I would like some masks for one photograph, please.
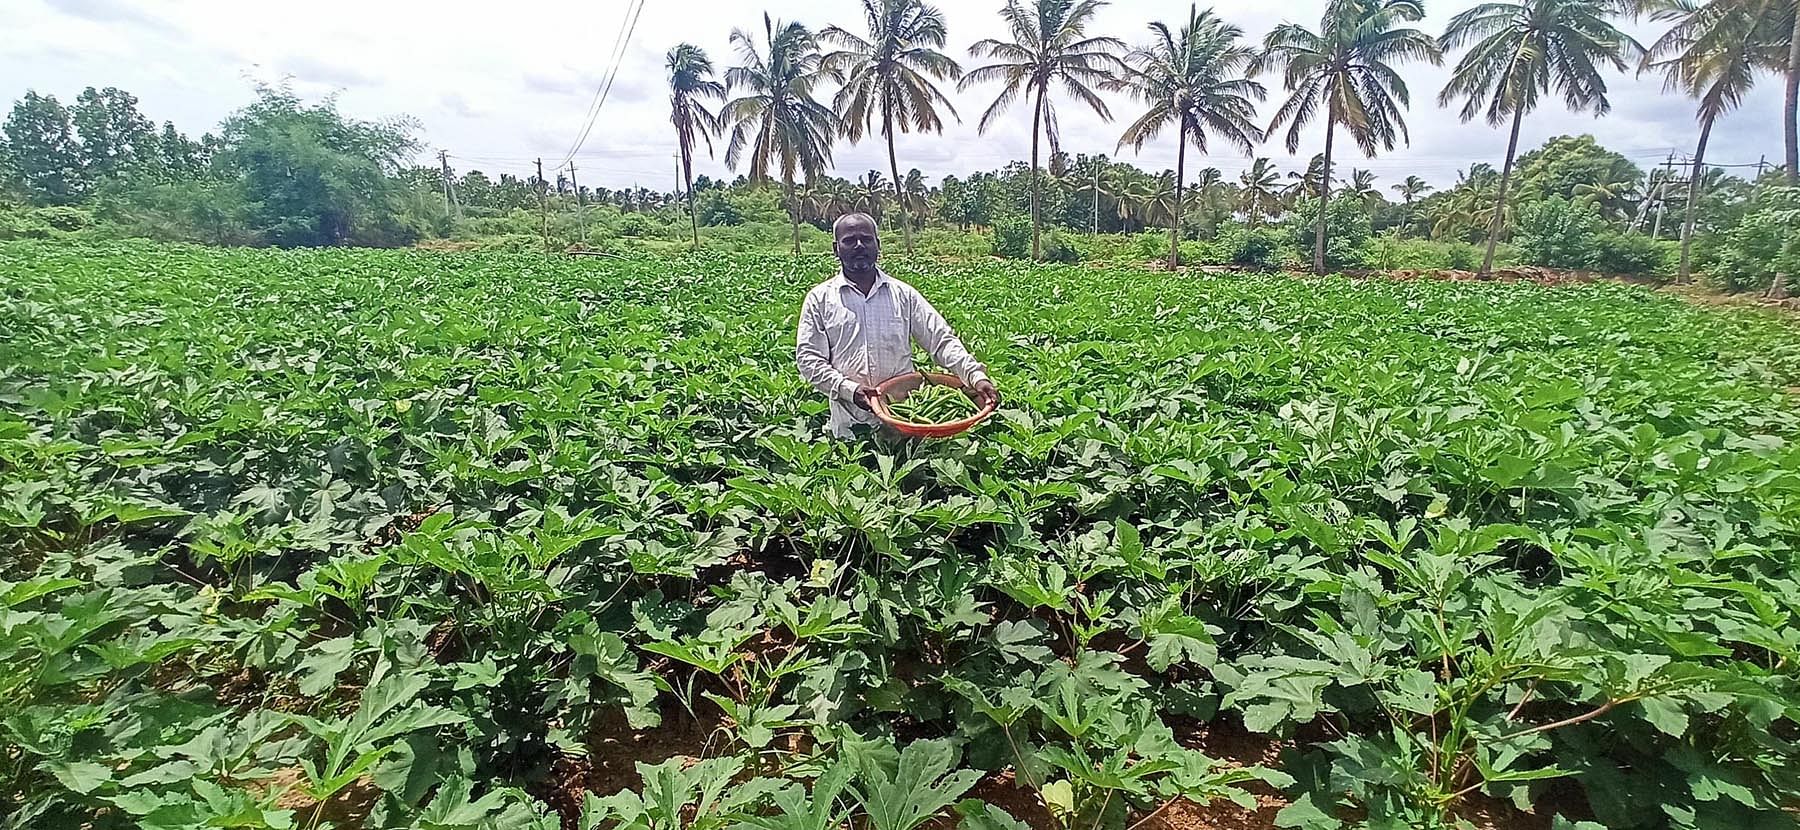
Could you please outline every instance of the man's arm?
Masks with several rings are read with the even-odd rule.
[[[912,339],[931,356],[936,363],[960,378],[970,387],[985,395],[992,394],[992,385],[985,368],[965,347],[946,320],[916,289],[911,294],[911,307],[907,316],[907,323]]]
[[[805,300],[800,315],[797,333],[796,364],[802,378],[821,393],[847,403],[860,405],[858,393],[862,386],[848,378],[830,363],[828,339],[822,323],[820,311],[813,295],[809,294]]]

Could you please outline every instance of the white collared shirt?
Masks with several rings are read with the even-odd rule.
[[[970,354],[941,314],[914,287],[879,270],[866,297],[841,272],[812,288],[804,299],[798,323],[796,361],[800,373],[807,382],[830,399],[830,431],[837,436],[849,437],[853,423],[878,424],[878,419],[853,401],[860,384],[875,385],[896,376],[913,372],[912,343],[916,343],[938,364],[970,385],[987,377],[984,366]]]

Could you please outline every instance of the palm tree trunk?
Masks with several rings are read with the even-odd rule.
[[[1187,125],[1184,118],[1178,128],[1178,152],[1175,187],[1175,199],[1172,209],[1172,219],[1170,229],[1170,250],[1167,268],[1172,272],[1177,269],[1179,262],[1179,228],[1182,215],[1182,202],[1184,178],[1185,151],[1187,132]]]
[[[691,157],[688,150],[684,145],[682,152],[683,170],[692,227],[694,249],[698,249],[700,245],[698,232],[697,211],[691,171]]]
[[[1319,189],[1320,203],[1315,224],[1314,261],[1314,274],[1321,275],[1325,274],[1326,220],[1330,189],[1332,152],[1336,117],[1334,104],[1328,117],[1322,168]]]
[[[1677,283],[1686,283],[1691,280],[1691,240],[1695,223],[1696,204],[1699,197],[1700,185],[1704,172],[1703,161],[1714,119],[1709,115],[1703,118],[1694,157],[1688,190],[1680,241],[1680,253]]]
[[[1032,226],[1032,261],[1037,262],[1040,258],[1040,225],[1039,202],[1040,181],[1038,176],[1039,146],[1038,139],[1044,103],[1044,89],[1040,85],[1034,110],[1032,137],[1030,206]]]
[[[1800,126],[1796,123],[1800,114],[1800,9],[1796,9],[1795,18],[1790,40],[1786,72],[1783,116],[1786,177],[1789,186],[1800,186]]]
[[[890,171],[893,177],[893,186],[896,196],[896,205],[899,211],[900,221],[903,230],[904,248],[906,255],[910,257],[913,251],[909,215],[906,205],[906,199],[902,189],[902,184],[898,172],[894,141],[891,126],[891,114],[887,116],[888,123],[886,127],[888,151],[890,162]]]
[[[797,256],[801,253],[801,249],[799,225],[800,221],[798,207],[794,199],[794,189],[791,172],[784,172],[783,180],[787,204],[792,225],[793,237],[793,252]]]
[[[1494,212],[1490,219],[1488,244],[1478,276],[1485,278],[1491,275],[1493,263],[1512,171],[1524,112],[1524,107],[1515,107],[1514,119],[1498,187]]]

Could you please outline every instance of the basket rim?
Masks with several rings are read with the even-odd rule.
[[[956,421],[940,423],[920,423],[903,420],[894,415],[887,405],[886,394],[889,389],[901,382],[921,377],[927,382],[964,390],[968,385],[958,376],[936,372],[914,372],[895,376],[875,386],[878,394],[870,403],[870,409],[884,424],[906,435],[925,438],[937,438],[950,437],[966,431],[994,414],[998,406],[997,401],[982,406],[977,412]]]

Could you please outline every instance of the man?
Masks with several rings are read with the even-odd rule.
[[[879,425],[868,403],[878,384],[896,376],[913,372],[912,344],[916,342],[939,365],[962,379],[981,406],[998,400],[998,394],[984,367],[969,353],[942,315],[914,288],[877,268],[880,247],[875,220],[863,212],[841,216],[834,224],[834,251],[841,265],[840,273],[812,288],[805,297],[798,323],[796,361],[803,379],[830,398],[830,432],[836,437],[853,437],[858,431]]]

